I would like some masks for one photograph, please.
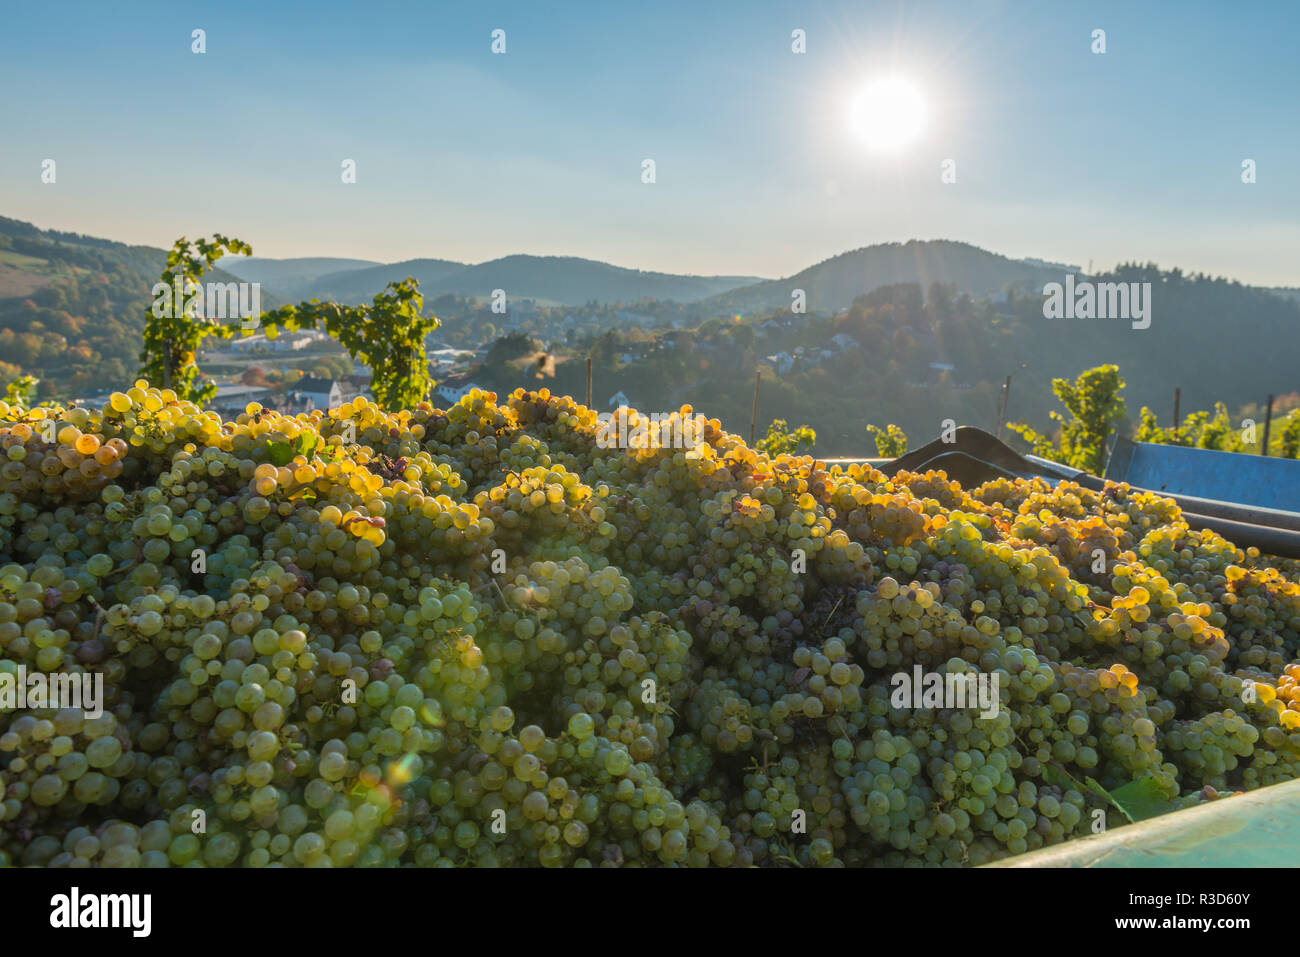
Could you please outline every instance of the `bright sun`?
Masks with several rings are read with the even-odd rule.
[[[881,151],[898,150],[913,140],[922,129],[925,118],[925,104],[917,88],[901,77],[887,76],[869,82],[853,99],[850,115],[850,121],[854,129],[870,149]]]

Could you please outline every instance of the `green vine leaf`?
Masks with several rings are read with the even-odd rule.
[[[275,442],[267,440],[266,444],[268,449],[270,463],[278,467],[286,466],[294,457],[296,453],[293,446],[287,442]]]
[[[303,432],[298,434],[293,441],[292,446],[296,454],[301,455],[305,458],[311,459],[319,441],[318,437],[315,433]]]
[[[1091,777],[1087,778],[1087,787],[1117,809],[1132,823],[1152,818],[1176,809],[1181,805],[1166,796],[1155,778],[1148,775],[1128,783],[1109,792]]]

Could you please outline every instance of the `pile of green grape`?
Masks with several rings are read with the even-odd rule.
[[[0,685],[22,673],[81,675],[103,682],[103,714],[66,707],[0,707],[0,865],[57,867],[274,866],[823,866],[980,864],[1126,823],[1114,792],[1137,781],[1175,808],[1300,776],[1300,587],[1295,564],[1239,549],[1211,532],[1190,530],[1172,501],[1119,485],[1098,494],[1071,484],[1001,480],[966,490],[939,473],[894,475],[757,452],[710,420],[695,448],[600,448],[596,412],[544,390],[498,397],[475,390],[452,407],[384,412],[366,400],[291,418],[253,405],[230,422],[141,381],[99,409],[0,407]],[[998,709],[899,705],[895,675],[982,675],[997,681]]]

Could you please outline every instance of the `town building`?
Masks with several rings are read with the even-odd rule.
[[[436,396],[441,399],[449,405],[454,404],[475,389],[480,387],[470,380],[468,374],[451,377],[437,384],[435,391]]]
[[[337,408],[349,400],[344,394],[343,388],[339,380],[305,376],[293,384],[291,393],[296,393],[295,401],[309,398],[314,409],[328,410]]]
[[[269,388],[231,383],[233,384],[218,384],[217,393],[210,403],[210,408],[223,415],[236,415],[244,412],[248,404],[257,403],[267,408],[274,392]]]

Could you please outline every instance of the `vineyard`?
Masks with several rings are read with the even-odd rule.
[[[600,448],[596,412],[548,392],[472,393],[451,408],[385,412],[365,400],[291,419],[253,406],[230,422],[142,381],[97,410],[0,406],[0,673],[102,675],[105,710],[0,707],[0,864],[62,866],[826,866],[982,864],[1156,813],[1300,776],[1300,595],[1295,564],[1240,550],[1208,531],[1189,531],[1171,501],[1116,485],[1099,494],[1068,484],[999,481],[965,491],[939,473],[895,475],[754,451],[710,420],[693,449]],[[1001,694],[998,712],[896,704],[894,675],[993,675]]]

